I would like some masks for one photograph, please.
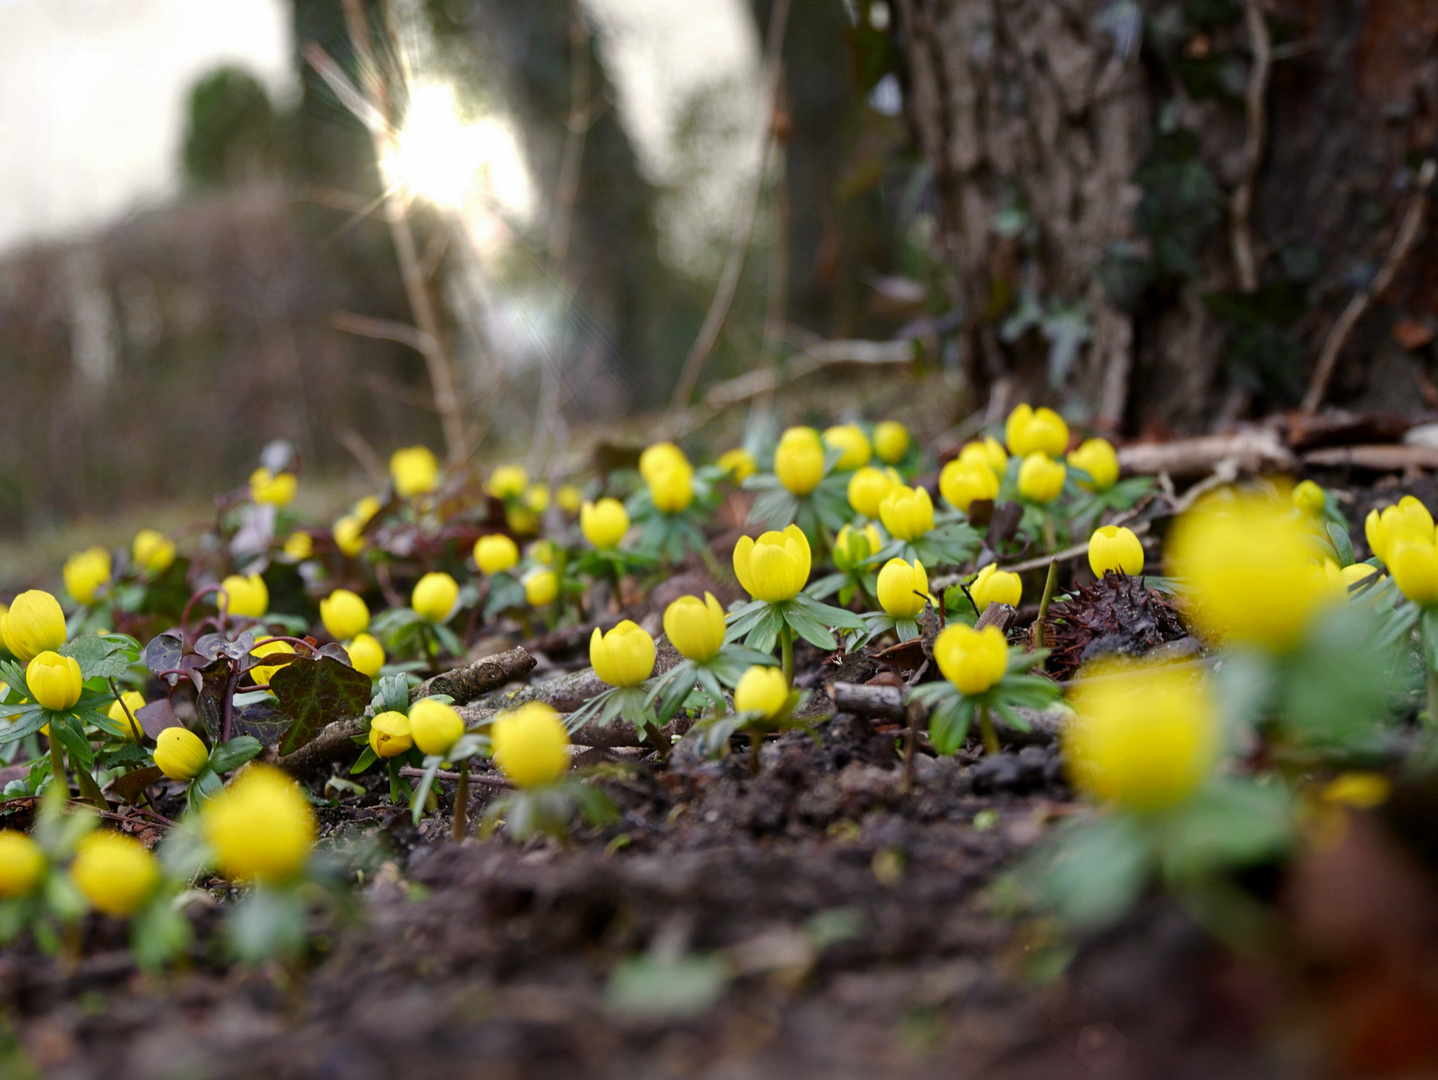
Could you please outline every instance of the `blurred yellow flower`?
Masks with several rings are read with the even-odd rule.
[[[430,698],[424,698],[411,706],[408,714],[410,733],[414,743],[424,754],[432,756],[446,754],[465,732],[465,724],[458,712],[449,705]]]
[[[858,513],[869,519],[878,519],[880,503],[890,491],[902,482],[893,470],[866,466],[854,472],[847,485],[847,495],[850,506]]]
[[[1035,453],[1025,457],[1020,467],[1018,478],[1018,488],[1020,495],[1034,503],[1045,504],[1054,500],[1062,491],[1067,473],[1065,465],[1051,459],[1043,453]]]
[[[301,562],[310,558],[313,553],[313,538],[309,533],[297,531],[289,535],[283,544],[283,552],[286,558],[294,562]]]
[[[921,538],[934,528],[934,515],[931,497],[926,489],[895,485],[884,497],[879,508],[880,518],[887,532],[896,539],[911,541]]]
[[[108,551],[102,547],[95,546],[69,556],[63,568],[63,578],[67,592],[79,603],[87,606],[93,603],[101,587],[110,581],[112,568],[111,557]]]
[[[157,578],[173,564],[176,554],[176,544],[157,530],[147,528],[138,532],[132,543],[132,557],[137,568],[149,579]]]
[[[364,522],[351,514],[338,518],[333,527],[332,534],[337,546],[344,555],[351,557],[358,555],[365,545],[365,539],[363,535]]]
[[[1007,420],[1005,428],[1005,440],[1011,453],[1025,458],[1040,452],[1050,458],[1057,458],[1064,454],[1068,446],[1069,432],[1066,422],[1055,411],[1042,407],[1036,410],[1026,403],[1022,403],[1013,410]]]
[[[720,455],[717,461],[717,466],[737,482],[742,482],[757,471],[757,464],[751,454],[743,448],[733,448]]]
[[[480,537],[475,543],[473,550],[473,557],[482,574],[488,576],[511,569],[519,563],[519,550],[514,540],[505,534],[491,533]]]
[[[1310,516],[1315,517],[1322,515],[1326,504],[1326,498],[1323,488],[1311,480],[1304,480],[1293,489],[1291,497],[1294,506],[1302,512]]]
[[[151,895],[160,882],[161,875],[157,860],[136,838],[107,829],[100,829],[80,839],[69,873],[74,884],[95,909],[107,915],[126,917],[138,910]]]
[[[813,428],[800,426],[787,429],[783,434],[776,449],[774,463],[775,474],[783,486],[793,494],[799,496],[806,496],[820,484],[824,474],[824,450],[818,434]]]
[[[143,695],[135,691],[126,691],[108,707],[107,716],[124,730],[132,741],[139,742],[143,737],[143,731],[135,714],[146,705]]]
[[[630,520],[624,506],[617,499],[606,497],[594,502],[586,502],[582,504],[580,512],[581,531],[587,540],[598,550],[611,550],[617,547],[629,529]]]
[[[907,455],[911,440],[910,434],[906,426],[898,421],[887,420],[876,423],[873,433],[873,448],[880,460],[891,465],[899,463]]]
[[[871,522],[860,529],[847,525],[843,526],[835,539],[833,558],[837,568],[847,572],[853,570],[877,552],[882,546],[882,541],[875,526]]]
[[[0,898],[8,899],[28,896],[36,889],[44,875],[47,864],[46,857],[38,844],[22,831],[0,830]]]
[[[293,646],[286,641],[269,640],[256,644],[250,651],[250,655],[256,658],[291,655],[295,653]],[[263,686],[269,684],[275,674],[283,664],[274,664],[250,667],[249,673],[255,686]]]
[[[424,618],[437,623],[446,623],[453,614],[458,600],[459,586],[453,577],[443,572],[430,572],[420,578],[413,590],[411,598],[411,608]]]
[[[344,646],[354,668],[372,679],[378,675],[385,661],[385,653],[379,641],[368,633],[361,633]]]
[[[1000,486],[999,478],[986,463],[959,458],[946,463],[940,473],[940,493],[952,507],[967,513],[974,501],[992,501],[997,498]]]
[[[573,515],[579,512],[583,499],[583,495],[579,487],[573,484],[562,484],[555,493],[555,502],[566,514]]]
[[[486,493],[502,500],[518,499],[525,491],[529,484],[529,476],[527,470],[521,464],[500,465],[494,469],[485,486]]]
[[[527,603],[533,607],[542,607],[554,602],[558,598],[559,584],[557,576],[553,570],[545,569],[535,569],[527,573],[522,580],[525,590]]]
[[[755,664],[745,671],[734,691],[734,703],[737,712],[757,712],[767,719],[775,718],[789,704],[791,691],[780,668]]]
[[[219,597],[229,616],[259,619],[265,615],[268,609],[269,596],[265,581],[257,572],[247,576],[231,575],[222,580]]]
[[[254,470],[250,476],[249,487],[252,500],[257,503],[283,507],[289,504],[294,498],[297,488],[297,479],[294,474],[285,472],[274,474],[267,468],[261,467]]]
[[[397,494],[402,498],[409,498],[431,492],[439,485],[439,464],[433,452],[427,446],[419,445],[397,450],[392,454],[390,462],[390,474]]]
[[[822,433],[822,442],[828,449],[841,451],[841,456],[835,467],[840,470],[848,471],[867,465],[873,456],[873,451],[869,439],[861,428],[853,424],[831,426]]]
[[[559,714],[550,706],[541,702],[530,702],[513,711],[501,713],[494,719],[491,730],[494,761],[513,784],[522,789],[541,786],[555,782],[568,770],[570,763],[568,736]]]
[[[307,864],[317,831],[313,807],[297,785],[287,774],[271,766],[250,764],[222,792],[203,806],[201,821],[202,834],[215,853],[220,871],[233,881],[279,883],[293,879]]]
[[[1092,481],[1078,481],[1078,487],[1097,492],[1104,492],[1113,487],[1119,477],[1120,467],[1115,449],[1107,440],[1100,438],[1090,438],[1084,442],[1066,458],[1069,464],[1088,473]]]
[[[672,443],[667,442],[650,445],[641,453],[638,465],[638,470],[643,480],[652,486],[654,478],[659,472],[678,466],[686,467],[692,470],[692,466],[687,457],[679,447]]]
[[[667,514],[677,514],[688,508],[694,500],[693,469],[686,461],[663,460],[650,470],[650,475],[646,480],[652,500],[660,511]]]
[[[370,620],[370,612],[363,599],[355,593],[346,589],[337,589],[319,603],[322,623],[329,634],[338,641],[347,640],[366,630]]]
[[[1002,476],[1007,468],[1008,456],[1002,443],[991,436],[987,436],[982,441],[967,443],[961,450],[957,459],[970,467],[985,466],[998,476]]]

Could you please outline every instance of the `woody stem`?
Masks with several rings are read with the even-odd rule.
[[[459,769],[454,803],[452,827],[452,838],[457,843],[463,841],[467,833],[467,807],[469,796],[469,782],[468,765],[466,761]]]
[[[788,687],[792,689],[793,685],[794,653],[793,629],[785,622],[780,630],[781,660],[781,669]]]

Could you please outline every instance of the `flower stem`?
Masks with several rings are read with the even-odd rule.
[[[751,776],[758,776],[760,769],[760,748],[762,741],[762,733],[752,729],[749,733],[750,744],[749,763]]]
[[[1430,668],[1426,674],[1427,702],[1427,723],[1430,728],[1438,728],[1438,672]]]
[[[69,794],[69,784],[63,761],[63,752],[58,739],[53,733],[53,721],[52,724],[52,733],[49,738],[50,744],[50,755],[54,780],[60,790],[68,800]]]
[[[982,704],[978,710],[978,716],[980,731],[986,755],[992,755],[1000,752],[1000,747],[997,735],[987,706]]]
[[[1056,587],[1058,562],[1056,558],[1050,560],[1045,585],[1033,631],[1033,644],[1035,648],[1042,648],[1045,621]]]
[[[780,630],[781,660],[781,669],[787,684],[791,690],[793,686],[794,664],[794,632],[786,621]]]
[[[462,842],[468,832],[467,815],[467,806],[469,799],[469,783],[468,762],[464,761],[459,768],[454,804],[452,826],[452,838],[456,843]]]

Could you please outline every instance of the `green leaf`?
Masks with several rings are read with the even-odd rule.
[[[239,736],[215,746],[210,755],[210,768],[218,775],[233,771],[252,759],[263,750],[263,746],[258,739],[250,736]]]
[[[205,802],[219,795],[224,787],[223,782],[213,769],[207,767],[192,779],[187,790],[187,805],[190,811],[197,813],[201,811]]]
[[[972,723],[975,709],[973,702],[961,695],[948,684],[941,684],[949,690],[949,694],[938,698],[933,707],[929,722],[929,740],[940,754],[952,755],[962,747]]]
[[[101,678],[106,679],[123,677],[132,665],[139,661],[140,647],[136,640],[124,634],[108,634],[103,636],[80,636],[62,645],[58,651],[62,655],[72,657],[79,663],[83,679]]]
[[[1164,834],[1163,863],[1165,876],[1171,881],[1192,880],[1224,868],[1255,864],[1281,855],[1293,841],[1293,801],[1281,784],[1263,785],[1241,777],[1218,777],[1184,804],[1173,811]]]
[[[189,921],[173,907],[168,896],[161,894],[146,905],[134,920],[131,930],[131,949],[139,966],[146,971],[158,971],[181,953],[191,940],[192,930]]]
[[[376,711],[390,711],[407,712],[409,701],[409,681],[405,675],[391,675],[380,678],[378,691],[379,707]]]
[[[280,743],[279,754],[288,754],[311,741],[329,723],[361,715],[371,699],[371,682],[369,677],[332,657],[324,656],[317,659],[300,657],[277,670],[271,680],[271,688],[277,699],[277,708],[293,721]]]
[[[352,765],[349,771],[349,775],[356,775],[362,773],[368,769],[372,764],[378,760],[378,756],[371,747],[365,746],[357,761]]]
[[[424,763],[424,771],[411,796],[411,802],[412,822],[417,825],[423,816],[428,797],[436,776],[442,763],[442,758],[437,755],[432,755],[425,758]]]
[[[1041,899],[1069,922],[1079,927],[1094,928],[1110,924],[1130,909],[1146,885],[1153,862],[1152,838],[1132,817],[1120,815],[1109,817],[1065,831],[1042,856],[1035,875],[1020,874],[1022,880],[1036,889]]]
[[[11,719],[8,723],[0,723],[0,745],[17,742],[35,733],[48,722],[48,711],[37,704],[32,703],[21,707],[7,706]]]
[[[838,642],[824,625],[817,621],[796,605],[784,613],[784,620],[798,635],[818,648],[826,650],[838,649]]]
[[[72,715],[50,712],[49,717],[52,738],[58,738],[68,757],[71,765],[77,771],[88,771],[93,765],[93,750],[78,721]]]
[[[237,905],[230,915],[227,926],[229,943],[238,959],[243,963],[256,964],[273,957],[296,955],[303,950],[306,940],[306,910],[302,895],[295,891],[258,887]]]
[[[604,1002],[606,1009],[622,1017],[651,1020],[691,1018],[700,1015],[718,1000],[731,976],[727,964],[718,956],[687,956],[672,958],[644,955],[621,961],[611,974],[605,990]]]
[[[772,653],[777,642],[779,633],[784,621],[784,611],[780,605],[768,605],[763,615],[750,630],[745,641],[746,646],[759,652]]]
[[[1341,569],[1354,563],[1354,550],[1348,531],[1337,523],[1329,521],[1326,527],[1328,537],[1338,557],[1338,563]]]

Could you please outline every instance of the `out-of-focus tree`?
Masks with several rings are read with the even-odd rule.
[[[276,112],[264,87],[253,75],[243,69],[226,66],[200,79],[191,92],[182,155],[185,172],[191,181],[203,185],[231,183],[275,169],[280,149],[280,134]]]

